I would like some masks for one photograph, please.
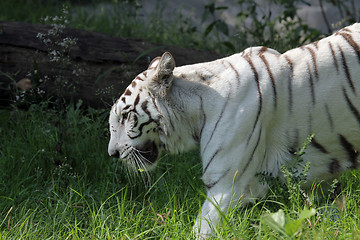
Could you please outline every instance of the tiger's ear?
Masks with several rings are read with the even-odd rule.
[[[151,87],[154,94],[160,96],[164,97],[171,86],[173,78],[173,71],[175,67],[175,61],[173,57],[169,52],[165,52],[159,60],[155,70],[156,71],[153,79],[152,80]]]

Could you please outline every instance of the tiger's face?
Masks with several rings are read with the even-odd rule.
[[[155,98],[162,92],[166,91],[172,78],[172,71],[175,67],[175,63],[172,57],[169,53],[165,53],[162,57],[157,58],[152,61],[148,69],[136,77],[113,106],[110,112],[109,122],[110,138],[108,149],[109,156],[120,158],[135,169],[148,170],[155,168],[158,159],[163,145],[161,141],[161,135],[165,133],[161,125],[161,115],[157,106]]]

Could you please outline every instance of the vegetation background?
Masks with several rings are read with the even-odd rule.
[[[191,228],[204,199],[204,188],[201,181],[201,163],[197,152],[174,156],[163,156],[156,172],[151,173],[150,180],[142,172],[138,176],[130,175],[119,161],[108,157],[106,148],[109,137],[107,122],[109,109],[95,109],[83,107],[81,102],[66,104],[60,100],[45,98],[24,105],[27,99],[23,93],[16,91],[17,97],[10,107],[0,109],[0,239],[192,239]],[[129,0],[98,1],[20,0],[1,0],[0,5],[0,20],[62,25],[107,33],[115,36],[142,38],[151,42],[214,51],[225,55],[240,51],[251,45],[266,45],[283,51],[320,38],[325,34],[310,28],[297,18],[297,3],[310,1],[273,0],[284,10],[275,17],[271,12],[266,12],[259,18],[257,11],[261,5],[251,0],[236,1],[244,9],[237,14],[238,24],[235,30],[217,16],[228,7],[211,2],[203,6],[202,26],[195,26],[185,17],[175,13],[171,22],[162,18],[163,5],[145,21],[139,14],[143,1]],[[301,187],[306,178],[306,170],[300,173],[289,167],[283,167],[287,181],[283,183],[265,173],[259,173],[259,177],[270,184],[271,190],[267,197],[250,206],[237,206],[225,218],[220,228],[215,229],[213,239],[360,239],[360,201],[358,197],[360,189],[359,172],[354,170],[340,176],[343,183],[342,195],[347,198],[332,198],[336,182],[329,192],[323,191],[316,183],[308,196],[302,194]],[[358,13],[351,8],[353,1],[335,1],[326,1],[345,13],[341,26],[355,22]],[[307,151],[305,147],[299,150],[294,160],[296,164],[302,164],[301,155]],[[11,77],[5,72],[0,72],[0,78]],[[83,6],[91,7],[100,11],[91,11]],[[26,96],[37,95],[30,91]],[[101,6],[111,6],[102,10]],[[245,24],[250,18],[251,24]]]

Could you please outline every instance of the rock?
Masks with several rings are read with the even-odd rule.
[[[219,58],[221,56],[210,52],[186,49],[173,46],[161,46],[138,39],[129,39],[111,36],[106,34],[64,27],[57,25],[52,26],[17,22],[0,21],[0,83],[10,85],[14,83],[14,79],[27,79],[32,82],[32,87],[40,89],[45,96],[51,96],[55,98],[63,98],[68,102],[82,100],[84,105],[99,108],[107,107],[112,104],[114,99],[119,97],[135,76],[146,69],[150,61],[155,57],[159,56],[167,50],[173,54],[178,66],[195,63],[209,61]],[[7,96],[6,87],[1,86],[0,100]],[[24,85],[18,81],[18,88]]]

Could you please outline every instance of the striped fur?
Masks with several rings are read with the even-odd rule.
[[[137,76],[112,108],[110,115],[110,127],[111,137],[108,149],[110,155],[118,156],[138,168],[150,169],[155,166],[161,150],[177,153],[196,148],[200,149],[203,167],[203,179],[208,195],[193,230],[203,236],[211,232],[211,224],[216,224],[220,218],[217,209],[212,203],[217,203],[220,210],[226,212],[232,198],[247,201],[264,196],[267,191],[267,186],[259,182],[256,173],[267,172],[275,176],[279,176],[281,165],[291,160],[292,153],[301,146],[309,135],[316,134],[303,159],[312,163],[307,177],[309,185],[318,180],[330,180],[336,177],[339,172],[359,167],[360,126],[360,24],[355,24],[319,41],[281,54],[274,50],[263,47],[251,47],[241,53],[211,62],[177,67],[170,53],[166,53],[161,57],[154,59],[147,70]]]

